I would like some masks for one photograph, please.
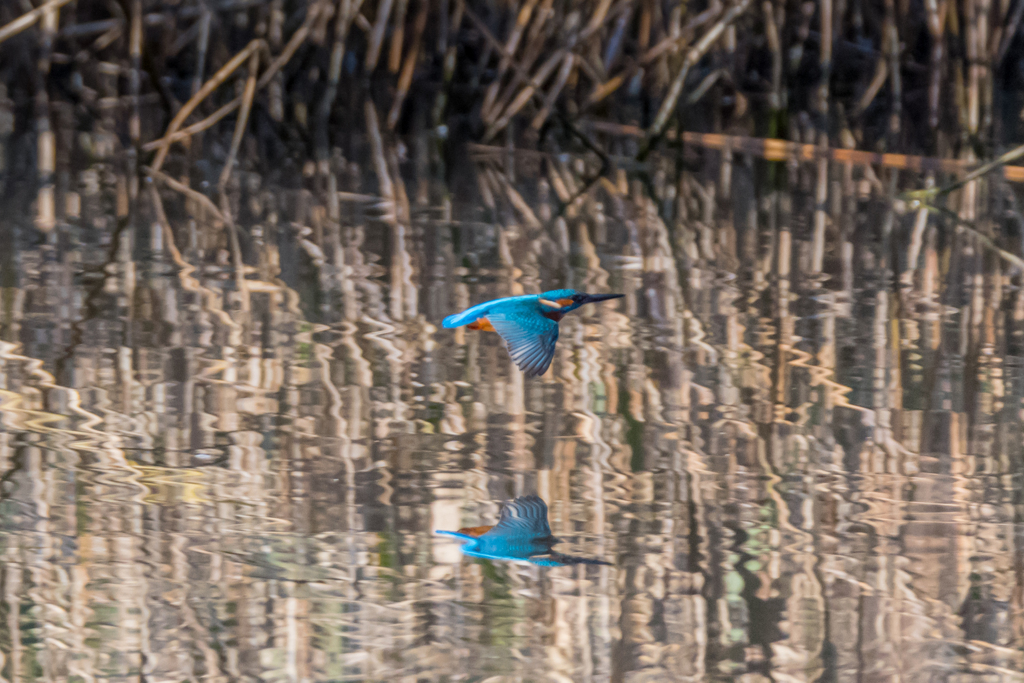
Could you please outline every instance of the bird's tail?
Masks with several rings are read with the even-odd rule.
[[[463,326],[471,323],[480,317],[480,311],[469,310],[447,316],[442,322],[443,328],[453,328]]]
[[[551,561],[559,563],[559,565],[575,565],[580,564],[606,566],[612,566],[611,563],[598,559],[566,555],[561,553],[551,552],[549,555]]]

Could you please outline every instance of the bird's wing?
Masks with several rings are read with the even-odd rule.
[[[530,495],[517,498],[509,502],[502,508],[498,523],[485,536],[492,534],[518,538],[541,539],[550,539],[551,533],[547,518],[548,510],[544,501],[536,495]]]
[[[548,369],[553,357],[558,336],[558,323],[532,311],[507,313],[488,313],[487,318],[495,330],[505,341],[511,358],[523,373],[529,377],[541,376]]]

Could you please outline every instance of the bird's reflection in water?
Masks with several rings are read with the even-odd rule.
[[[610,563],[597,559],[565,555],[551,549],[561,541],[552,535],[548,522],[548,511],[546,503],[535,494],[516,498],[502,508],[497,525],[463,528],[456,531],[440,531],[436,532],[463,540],[462,552],[469,556],[489,559],[531,563],[535,565],[553,567],[580,564],[609,565]]]

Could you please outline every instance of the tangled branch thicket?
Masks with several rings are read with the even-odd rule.
[[[0,5],[0,191],[6,205],[32,212],[37,227],[47,233],[67,215],[69,167],[84,160],[117,159],[126,175],[123,191],[129,203],[139,192],[137,177],[166,178],[220,224],[232,224],[231,194],[237,169],[251,170],[284,187],[305,176],[343,191],[346,160],[371,154],[381,133],[428,147],[421,165],[441,175],[456,173],[468,142],[581,154],[594,162],[581,175],[582,191],[609,171],[609,157],[642,159],[674,130],[720,132],[874,151],[896,151],[970,161],[993,157],[1021,135],[1024,94],[1024,0],[870,0],[657,2],[653,0],[520,0],[104,0],[13,0]],[[607,124],[629,127],[640,135],[613,135]],[[376,171],[395,163],[380,159]]]

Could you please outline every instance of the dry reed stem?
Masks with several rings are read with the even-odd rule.
[[[599,0],[597,8],[591,18],[584,32],[584,36],[588,36],[595,33],[599,30],[605,19],[612,4],[612,0]],[[624,4],[631,4],[629,0],[625,0]]]
[[[965,4],[965,12],[967,21],[966,42],[966,59],[968,83],[967,92],[967,119],[966,124],[967,132],[971,135],[977,135],[981,116],[981,81],[984,76],[985,65],[980,63],[982,55],[982,45],[987,37],[984,27],[984,12],[980,10],[978,6],[983,0],[968,0]]]
[[[339,0],[339,9],[335,24],[335,36],[332,49],[328,74],[328,85],[317,111],[317,125],[325,131],[330,114],[337,96],[337,90],[341,75],[346,42],[352,22],[353,16],[359,16],[363,0]],[[318,149],[317,153],[325,158],[328,152],[324,149]],[[325,144],[327,140],[321,139],[318,144]]]
[[[260,53],[254,51],[249,60],[248,71],[249,71],[242,97],[242,102],[240,110],[228,155],[219,178],[218,186],[220,193],[224,192],[232,172],[235,160],[248,124],[248,120],[256,90]]]
[[[780,108],[782,103],[782,88],[781,83],[782,79],[783,61],[781,41],[775,16],[775,12],[771,0],[764,0],[762,7],[765,23],[766,41],[772,57],[771,87],[769,105],[771,109],[776,110]]]
[[[408,6],[409,0],[399,0],[394,12],[394,18],[392,22],[393,28],[392,34],[390,38],[390,46],[388,58],[388,70],[393,74],[397,74],[401,67],[402,61],[401,59],[404,45],[405,29],[405,23],[408,10]]]
[[[199,38],[196,47],[196,70],[193,80],[191,91],[193,96],[198,92],[202,84],[206,69],[206,61],[208,53],[209,39],[212,20],[212,13],[204,1],[200,4],[201,14],[199,20]]]
[[[615,65],[621,55],[621,50],[625,40],[625,34],[628,27],[631,23],[634,15],[635,3],[630,2],[627,11],[620,13],[612,29],[611,34],[605,44],[602,59],[602,65],[605,73],[609,72]]]
[[[56,225],[55,190],[53,179],[56,165],[55,158],[55,150],[56,146],[54,133],[48,127],[37,134],[38,174],[40,184],[37,196],[37,212],[35,224],[40,231],[46,233],[52,231]]]
[[[481,119],[487,124],[491,126],[514,98],[522,84],[530,82],[528,78],[524,78],[524,74],[528,74],[540,57],[547,42],[547,33],[541,30],[552,14],[550,6],[544,5],[536,14],[535,19],[527,37],[527,42],[520,59],[515,60],[510,54],[508,60],[504,59],[506,53],[497,42],[490,46],[497,47],[499,53],[507,63],[513,67],[513,75],[497,99],[495,103],[481,110]]]
[[[833,46],[834,23],[833,18],[833,0],[819,0],[820,36],[819,60],[820,74],[817,97],[817,109],[822,118],[819,123],[820,131],[819,144],[828,145],[827,131],[825,129],[825,123],[828,114],[829,92]]]
[[[674,53],[688,42],[695,30],[715,17],[721,12],[722,6],[720,2],[714,2],[709,8],[702,12],[687,23],[678,36],[669,36],[663,39],[652,48],[646,49],[640,59],[635,61],[618,74],[604,82],[597,85],[591,93],[586,102],[588,106],[595,104],[606,98],[617,90],[641,68],[670,52]]]
[[[826,225],[828,216],[825,207],[828,199],[829,179],[829,161],[823,158],[817,161],[817,174],[815,186],[815,209],[813,223],[813,229],[811,245],[811,261],[810,270],[814,275],[822,272],[824,258]]]
[[[559,200],[563,205],[567,205],[572,199],[572,195],[565,183],[560,172],[553,160],[549,160],[545,165],[549,180],[554,191]]]
[[[551,75],[558,64],[563,58],[564,50],[558,50],[540,67],[534,76],[530,78],[527,86],[520,91],[495,122],[488,127],[482,139],[485,143],[490,141],[495,135],[506,127],[514,116],[534,97],[540,98],[538,91]],[[544,103],[541,98],[540,103],[542,107]]]
[[[551,88],[545,97],[543,106],[531,123],[531,127],[535,130],[540,130],[550,114],[551,109],[562,90],[568,81],[577,61],[575,53],[569,52],[565,56],[560,70]]]
[[[367,72],[372,72],[376,67],[379,57],[392,8],[393,0],[382,0],[378,7],[378,11],[368,45],[364,64]]]
[[[652,124],[648,130],[646,139],[640,151],[639,158],[643,160],[653,144],[661,135],[670,117],[676,106],[690,68],[698,62],[722,35],[728,26],[747,10],[752,0],[740,0],[737,4],[732,7],[707,31],[687,54]]]
[[[383,197],[375,195],[371,195],[341,191],[337,191],[337,195],[340,201],[351,202],[367,202],[374,203],[384,201]]]
[[[368,35],[372,32],[373,26],[365,16],[358,12],[353,20],[353,24],[362,30]]]
[[[888,65],[884,54],[878,56],[875,73],[868,87],[858,102],[853,113],[858,116],[867,110],[888,78]]]
[[[621,87],[625,80],[625,75],[620,74],[613,77],[595,87],[585,103],[589,106],[597,103],[611,95]]]
[[[906,267],[901,276],[900,281],[910,285],[912,274],[916,269],[924,241],[924,236],[928,223],[929,212],[925,207],[914,207],[917,209],[912,230],[906,248],[907,262]],[[934,187],[934,173],[929,173],[925,179],[927,187]]]
[[[257,92],[267,86],[273,78],[291,59],[294,54],[307,37],[324,3],[322,2],[311,7],[304,22],[291,37],[279,56],[274,59],[257,82]],[[237,97],[204,119],[186,128],[171,134],[167,134],[142,146],[143,151],[151,151],[163,148],[210,128],[231,113],[241,105],[242,97]]]
[[[632,10],[632,0],[624,0],[612,13],[598,11],[597,21],[593,21],[578,35],[571,35],[563,42],[562,51],[574,51],[579,46],[584,46],[590,38],[596,35],[598,30],[609,20],[619,16],[627,16]],[[536,36],[526,50],[521,66],[501,101],[508,102],[521,80],[521,76],[538,57],[544,44],[543,37],[538,31]],[[600,57],[596,52],[592,52],[594,59],[593,64],[585,53],[575,54],[573,66],[566,66],[567,78],[571,78],[572,67],[580,67],[594,83],[599,83],[607,77],[600,63]],[[506,106],[499,106],[490,110],[485,122],[490,124],[500,111],[504,110]],[[543,97],[540,104],[542,110],[551,108],[553,101]],[[523,92],[515,99],[524,103],[529,99],[523,99]],[[541,11],[542,22],[546,20],[548,13]],[[597,49],[597,45],[590,43],[589,47],[593,50]],[[558,89],[564,86],[564,82]]]
[[[73,0],[51,0],[45,4],[24,14],[0,28],[0,43],[28,28],[45,15],[60,9]]]
[[[532,20],[526,32],[526,38],[519,64],[524,69],[513,69],[513,74],[503,96],[499,101],[508,101],[512,98],[508,93],[518,87],[521,82],[521,74],[530,69],[543,54],[550,35],[556,31],[550,26],[549,20],[555,17],[554,0],[542,0],[541,5],[534,10]]]
[[[42,38],[37,63],[39,74],[44,81],[36,90],[34,105],[37,153],[37,176],[39,185],[37,193],[37,210],[35,222],[36,227],[44,233],[51,232],[56,226],[56,188],[54,183],[56,168],[56,138],[51,121],[51,112],[49,96],[45,81],[50,72],[53,45],[59,21],[59,9],[50,8],[43,12],[41,30]]]
[[[129,42],[130,75],[129,90],[131,101],[131,112],[129,122],[129,138],[133,147],[137,148],[140,142],[141,134],[140,98],[141,88],[141,60],[143,35],[142,18],[142,0],[132,0],[131,7]]]
[[[372,160],[380,188],[380,192],[389,208],[389,213],[382,218],[385,222],[394,223],[398,221],[399,210],[395,188],[388,166],[376,108],[371,101],[367,101],[364,106],[367,133],[370,143]]]
[[[197,21],[188,29],[177,36],[172,44],[167,50],[166,54],[169,56],[175,56],[199,37],[200,31],[200,26],[201,22]],[[117,25],[121,22],[117,22],[113,25]]]
[[[928,116],[929,126],[933,129],[938,128],[940,97],[941,74],[940,70],[943,52],[943,31],[945,15],[948,2],[944,0],[941,4],[936,0],[925,0],[926,23],[932,44],[929,55]]]
[[[503,128],[511,118],[531,97],[537,97],[542,106],[544,102],[536,92],[550,74],[561,59],[565,50],[557,50],[538,70],[537,75],[531,77],[520,64],[509,55],[510,64],[516,71],[520,80],[529,84],[510,105],[503,117],[505,124],[501,126]],[[473,22],[489,44],[502,55],[507,55],[504,48],[478,16],[470,8],[465,7],[465,15]],[[515,106],[515,112],[507,113]],[[498,122],[490,127],[497,127]],[[484,142],[488,139],[485,133]]]
[[[430,0],[419,0],[420,6],[415,22],[413,43],[409,50],[399,78],[396,95],[388,117],[388,128],[392,130],[396,127],[400,116],[402,107],[411,85],[415,69],[421,53],[424,32],[427,24]]]
[[[891,107],[890,122],[888,128],[889,136],[894,142],[896,134],[900,131],[900,118],[902,110],[902,84],[900,56],[901,47],[898,29],[896,25],[894,0],[885,0],[885,16],[883,30],[883,50],[886,54],[889,64],[888,68],[891,80]]]
[[[226,64],[209,80],[202,87],[179,111],[170,124],[162,140],[170,140],[173,134],[177,132],[183,122],[202,101],[217,88],[243,63],[258,50],[267,48],[264,39],[257,38],[252,41]],[[155,172],[160,170],[169,150],[170,142],[166,142],[160,146],[151,167]]]
[[[697,85],[686,99],[687,106],[694,104],[700,100],[710,89],[716,83],[723,77],[728,76],[728,72],[724,69],[716,69],[710,73]]]
[[[1024,16],[1024,2],[1018,0],[1014,8],[1014,11],[1005,27],[1000,41],[995,42],[997,49],[991,67],[997,70],[1001,65],[1017,33],[1019,27]]]

